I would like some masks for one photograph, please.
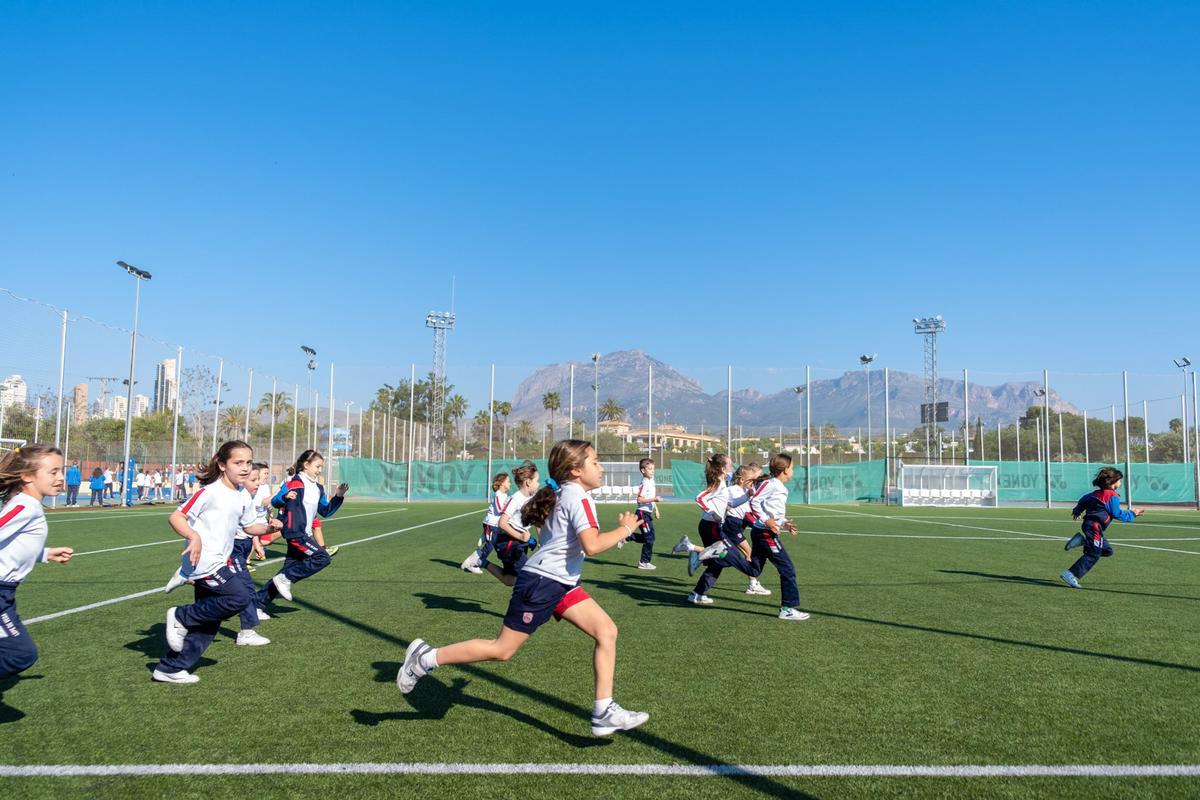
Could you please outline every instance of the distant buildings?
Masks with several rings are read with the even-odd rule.
[[[72,397],[72,416],[73,424],[78,425],[85,423],[88,416],[88,384],[84,383],[79,383],[74,386]]]
[[[27,404],[27,385],[24,379],[17,373],[6,377],[0,385],[0,406],[7,408],[15,406],[22,406]]]
[[[137,394],[133,396],[133,417],[139,417],[144,416],[149,412],[150,406],[150,399],[147,395]]]
[[[153,402],[152,407],[155,412],[174,409],[179,390],[179,378],[176,359],[164,359],[156,367],[153,394]]]
[[[127,401],[126,397],[121,395],[113,395],[108,398],[106,402],[103,414],[105,418],[122,420],[126,418]]]

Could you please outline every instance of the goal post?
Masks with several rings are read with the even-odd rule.
[[[901,464],[899,485],[901,506],[931,506],[998,507],[998,470],[996,466],[928,465],[911,465]]]

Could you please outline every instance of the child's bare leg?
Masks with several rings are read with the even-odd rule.
[[[612,697],[616,655],[617,627],[611,618],[593,599],[589,598],[568,608],[562,618],[593,638],[596,643],[594,651],[595,696],[598,700]]]
[[[509,660],[530,636],[503,626],[499,635],[495,640],[474,639],[438,648],[436,653],[438,666],[452,664],[473,663],[492,660],[503,661]]]

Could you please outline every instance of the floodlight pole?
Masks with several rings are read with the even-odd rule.
[[[248,445],[249,441],[250,409],[252,403],[253,381],[253,367],[249,368],[248,379],[247,402],[245,410],[244,430],[243,439]]]
[[[223,357],[219,361],[219,368],[215,386],[214,415],[214,425],[211,442],[211,451],[216,454],[216,445],[222,383],[223,377]]]
[[[890,397],[889,368],[884,367],[884,401],[885,423],[885,462],[884,493],[885,505],[890,505],[890,489],[892,457],[893,459],[890,422]]]
[[[1115,408],[1115,403],[1110,406],[1111,413],[1112,429],[1112,464],[1115,465],[1119,462],[1118,449],[1117,418]]]
[[[491,364],[491,371],[489,391],[488,424],[488,465],[485,479],[492,476],[493,464],[494,417],[495,413],[494,388],[495,384],[495,365]],[[488,490],[490,487],[485,480],[484,493],[484,499],[488,499]]]
[[[269,441],[269,449],[268,462],[269,470],[274,468],[274,463],[275,429],[276,423],[277,379],[273,376],[272,380],[271,403],[271,415]]]
[[[1090,450],[1088,438],[1088,412],[1084,409],[1083,418],[1083,430],[1084,434],[1085,464],[1090,465]]]
[[[963,389],[964,405],[964,466],[969,466],[970,442],[971,438],[971,429],[969,417],[969,393],[968,370],[964,368],[963,375],[964,391]]]
[[[1197,378],[1194,370],[1191,377],[1193,420],[1193,453],[1195,457],[1193,461],[1193,466],[1196,502],[1197,510],[1200,510],[1200,423],[1197,419]],[[1187,437],[1186,426],[1183,434]]]
[[[806,365],[805,395],[806,419],[806,471],[805,484],[806,504],[812,505],[812,491],[811,444],[812,399],[811,386],[811,367]]]
[[[598,397],[599,393],[598,372],[598,362],[600,357],[600,353],[593,353],[591,358],[594,366],[594,377],[592,386],[594,395],[593,413],[594,417],[593,442],[593,449],[599,454],[598,443],[598,436],[599,432],[598,425],[599,408]]]
[[[569,366],[570,371],[569,382],[569,414],[568,435],[566,438],[571,439],[575,438],[573,425],[574,403],[575,367],[573,361]]]
[[[171,455],[172,475],[172,485],[167,492],[174,499],[174,492],[175,478],[179,468],[177,461],[177,448],[181,398],[182,358],[183,349],[180,345],[177,349],[176,370],[176,395],[174,407]]]
[[[129,465],[131,446],[132,419],[135,365],[136,361],[137,328],[140,299],[140,285],[143,280],[149,281],[152,277],[150,273],[132,266],[122,261],[116,261],[117,265],[135,278],[135,304],[130,343],[130,364],[128,381],[126,419],[124,441],[124,468],[126,475],[125,484],[122,488],[122,493],[126,496],[126,506],[132,506],[133,489]],[[65,348],[65,326],[63,340]],[[64,327],[66,322],[64,311]]]
[[[731,459],[734,457],[732,429],[732,366],[728,364],[727,369],[727,446]]]

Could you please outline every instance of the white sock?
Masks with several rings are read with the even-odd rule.
[[[437,649],[433,648],[422,655],[419,659],[420,666],[425,670],[430,671],[434,669],[438,666],[437,661]]]
[[[612,697],[595,700],[593,715],[598,716],[602,715],[607,709],[612,702]]]

